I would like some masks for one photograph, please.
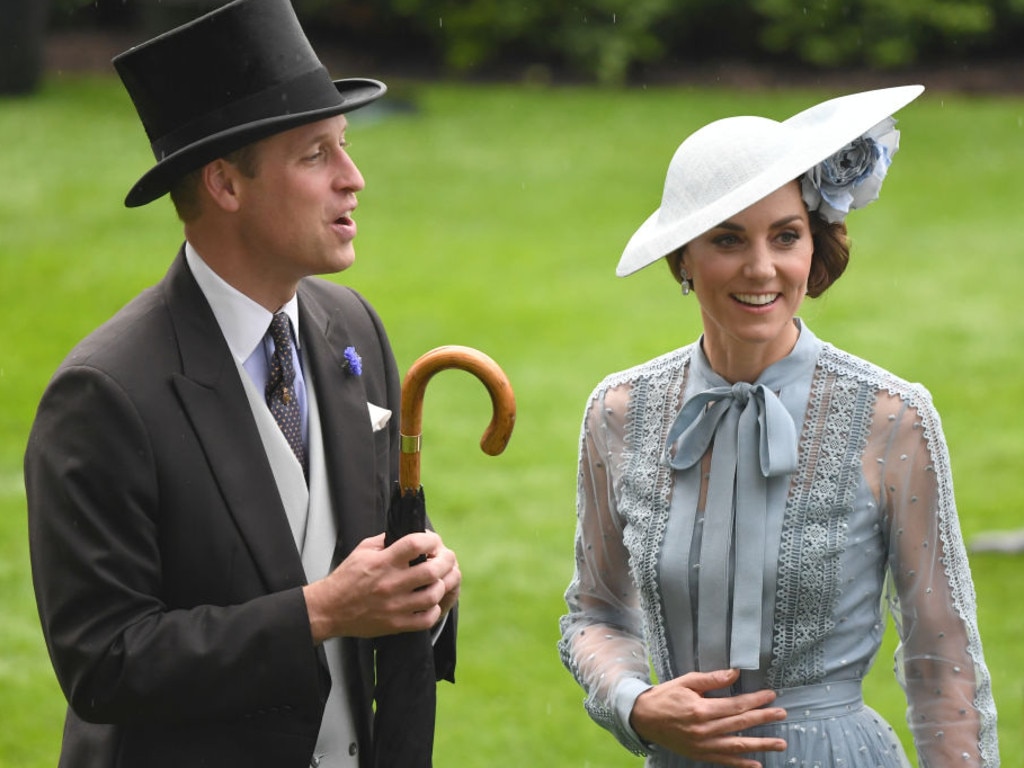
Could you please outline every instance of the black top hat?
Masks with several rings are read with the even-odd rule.
[[[127,207],[141,206],[164,195],[181,176],[250,143],[285,130],[353,110],[382,96],[387,87],[377,80],[354,78],[332,81],[303,32],[289,0],[235,0],[199,18],[118,55],[112,60],[141,118],[157,162],[130,190],[124,202]]]

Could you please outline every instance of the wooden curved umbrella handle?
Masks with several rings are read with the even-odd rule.
[[[400,430],[401,442],[399,481],[403,491],[419,489],[420,483],[420,453],[422,433],[422,405],[426,384],[433,375],[442,370],[456,368],[473,373],[488,389],[492,403],[492,418],[480,441],[481,449],[489,455],[498,455],[506,448],[514,426],[516,413],[514,393],[505,374],[495,361],[485,354],[470,347],[449,345],[436,348],[419,357],[408,370],[402,385]]]

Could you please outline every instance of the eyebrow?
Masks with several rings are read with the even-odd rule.
[[[784,226],[792,222],[801,218],[799,214],[795,214],[783,218],[771,223],[769,227],[773,229]],[[744,227],[731,221],[726,221],[717,225],[714,229],[725,229],[739,232],[744,231]]]
[[[319,144],[325,141],[333,141],[338,137],[334,131],[330,130],[325,130],[304,139],[302,143],[305,145]],[[347,130],[348,126],[347,121],[345,121],[341,128],[340,135],[343,137]]]

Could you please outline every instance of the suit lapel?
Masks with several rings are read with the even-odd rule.
[[[367,409],[367,396],[361,378],[347,372],[342,351],[347,346],[357,346],[360,340],[353,337],[341,311],[330,312],[300,285],[299,302],[302,343],[306,345],[319,405],[321,429],[328,468],[329,485],[338,521],[339,539],[335,562],[345,556],[358,542],[383,531],[383,522],[374,512],[379,505],[376,490],[376,463],[373,451],[368,449],[374,441]]]
[[[305,583],[304,572],[254,419],[234,362],[211,309],[187,267],[182,251],[172,266],[163,284],[182,360],[182,372],[173,376],[173,385],[204,450],[209,464],[231,514],[265,580],[268,592],[285,590]]]

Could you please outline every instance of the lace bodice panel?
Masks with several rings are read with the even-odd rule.
[[[778,567],[766,581],[764,635],[769,639],[761,668],[743,673],[741,688],[784,688],[863,677],[883,635],[879,608],[884,595],[901,635],[896,667],[909,701],[908,717],[922,766],[998,765],[995,713],[975,619],[975,599],[956,514],[949,461],[938,417],[926,391],[820,342],[816,345],[806,402],[793,414],[800,426],[799,464],[778,507],[771,507],[767,561]],[[634,699],[650,684],[649,669],[664,680],[694,669],[694,622],[663,582],[664,573],[692,573],[694,562],[665,564],[697,549],[676,547],[672,505],[674,473],[664,460],[667,431],[683,402],[693,345],[607,379],[591,395],[581,432],[575,576],[566,594],[569,613],[562,619],[561,656],[585,690],[589,714],[635,753],[645,750],[627,723]]]

